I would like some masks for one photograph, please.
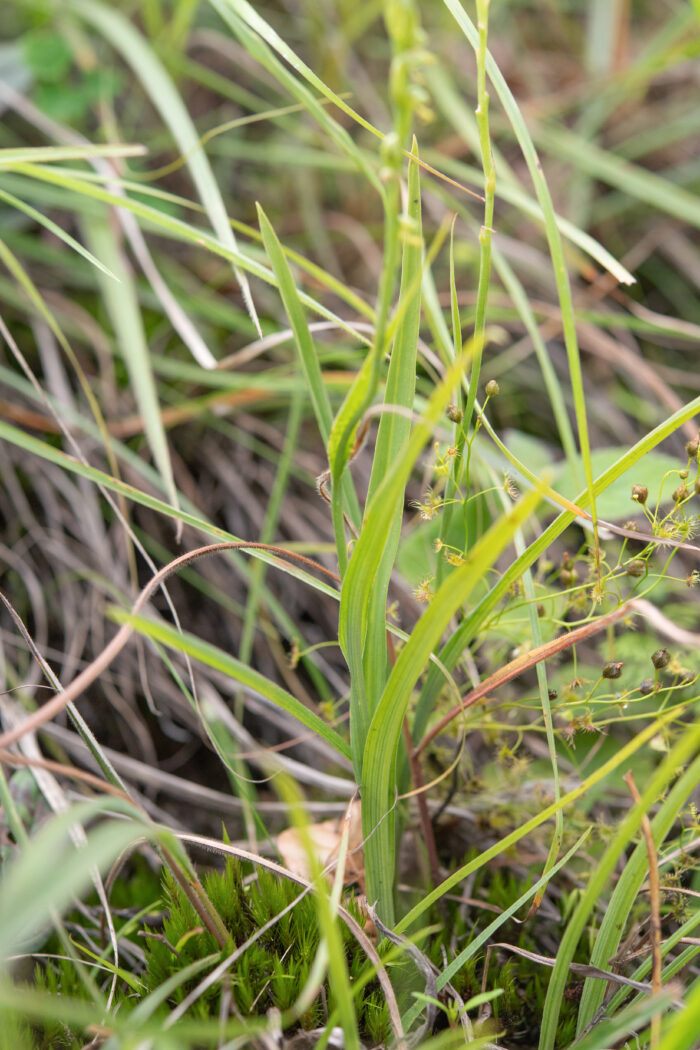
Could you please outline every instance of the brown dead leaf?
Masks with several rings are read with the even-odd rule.
[[[315,851],[316,858],[322,867],[330,873],[336,869],[343,834],[347,832],[348,842],[343,879],[345,886],[357,881],[364,889],[364,867],[362,845],[361,805],[359,800],[351,800],[344,816],[309,825],[306,830]],[[285,866],[291,871],[307,880],[312,878],[308,854],[298,830],[292,827],[281,832],[276,839],[276,844]]]

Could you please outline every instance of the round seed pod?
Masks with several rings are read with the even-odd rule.
[[[601,674],[603,678],[610,679],[617,679],[621,677],[623,665],[623,661],[609,661],[603,666]]]
[[[496,380],[491,379],[486,385],[485,390],[488,397],[494,397],[498,395],[500,391],[500,387]]]
[[[655,682],[651,679],[646,679],[641,682],[639,686],[639,690],[642,694],[646,696],[652,694],[655,690]]]
[[[669,663],[671,658],[666,648],[661,648],[654,652],[651,657],[651,661],[655,669],[659,670],[665,668]]]
[[[636,578],[641,578],[645,573],[647,568],[646,563],[643,559],[635,559],[627,564],[625,567],[625,572],[626,574]]]

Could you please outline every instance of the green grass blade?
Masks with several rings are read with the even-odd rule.
[[[686,999],[685,1008],[679,1013],[671,1016],[663,1032],[661,1040],[657,1045],[656,1050],[693,1050],[697,1045],[697,1035],[700,1030],[700,983],[696,982],[691,993]]]
[[[623,1040],[629,1037],[630,1033],[642,1033],[653,1016],[658,1013],[667,1013],[673,1008],[673,989],[662,989],[658,995],[647,996],[634,1002],[624,1009],[611,1016],[604,1017],[586,1037],[572,1044],[571,1050],[600,1050],[604,1047],[624,1046]],[[682,1050],[685,1044],[690,1049],[691,1043],[683,1044],[681,1041],[674,1041],[666,1050]],[[700,1019],[699,1010],[693,1031],[697,1032]],[[675,1013],[674,1018],[682,1017],[685,1024],[689,1023],[689,1018]],[[656,1050],[660,1050],[658,1043]],[[649,1045],[644,1043],[637,1045]]]
[[[578,839],[566,854],[551,868],[542,875],[532,886],[480,932],[450,963],[440,974],[437,979],[438,990],[444,988],[452,979],[466,962],[475,955],[490,938],[494,936],[498,929],[514,915],[520,908],[537,894],[541,893],[551,879],[561,868],[565,866],[586,841],[590,833],[588,828]]]
[[[107,260],[111,271],[117,275],[117,281],[108,280],[102,275],[98,275],[103,298],[114,330],[117,342],[129,374],[131,388],[142,418],[149,445],[162,479],[169,501],[177,507],[177,494],[165,430],[162,421],[156,385],[150,361],[150,352],[145,332],[132,272],[105,213],[101,221],[94,219],[85,228],[85,236],[96,254]]]
[[[540,497],[532,491],[515,506],[510,515],[496,523],[473,547],[464,562],[444,581],[399,654],[380,702],[371,718],[364,750],[362,769],[363,833],[365,837],[365,859],[369,899],[378,900],[383,921],[391,926],[393,918],[394,828],[393,810],[396,764],[403,721],[414,687],[455,612],[464,604],[474,588],[512,539],[516,531],[533,511]],[[376,501],[385,493],[380,489]]]
[[[575,475],[580,472],[580,462],[566,407],[565,397],[525,291],[505,256],[494,245],[493,256],[494,266],[520,317],[528,334],[531,338],[540,367],[562,446],[569,468]]]
[[[120,11],[94,0],[65,0],[65,6],[96,28],[121,55],[140,80],[165,123],[170,129],[187,163],[201,200],[220,242],[234,252],[237,248],[236,241],[219,188],[191,117],[164,66],[143,37]],[[246,306],[258,332],[262,335],[247,279],[238,269],[234,269]]]
[[[564,990],[576,947],[590,916],[611,878],[620,857],[638,831],[643,817],[676,775],[679,768],[696,754],[700,745],[700,725],[686,730],[659,768],[652,774],[639,802],[633,806],[623,821],[604,855],[594,868],[587,887],[573,915],[566,926],[548,988],[543,1011],[539,1050],[553,1050]],[[672,798],[685,800],[697,785],[700,775],[700,758],[696,758],[677,783]],[[635,878],[633,873],[615,904],[620,904],[620,898],[631,891]],[[624,922],[626,915],[623,908],[612,921]],[[661,836],[664,820],[657,822],[658,832]],[[614,938],[608,932],[606,940],[609,945]],[[637,873],[639,864],[638,860],[634,867]],[[677,809],[670,818],[677,817]]]
[[[348,133],[319,102],[317,98],[303,85],[275,55],[274,51],[280,52],[289,64],[319,91],[345,111],[353,112],[305,65],[277,35],[273,29],[246,3],[239,0],[209,0],[212,5],[245,46],[246,50],[270,72],[292,96],[296,98],[313,117],[334,143],[348,156],[381,195],[382,186],[362,151],[358,148]],[[353,114],[356,120],[365,123],[359,115]]]
[[[428,84],[437,103],[460,137],[474,150],[478,149],[478,134],[474,116],[457,93],[444,69],[435,64],[426,71]],[[555,213],[555,219],[558,229],[566,239],[586,253],[621,283],[627,285],[635,284],[635,278],[608,250],[589,234],[562,216]],[[544,221],[544,213],[538,202],[523,189],[502,153],[493,148],[499,175],[499,197],[539,223]],[[482,172],[453,158],[433,153],[428,158],[440,170],[477,187],[482,186]]]
[[[632,908],[648,871],[648,855],[646,842],[641,841],[627,862],[611,897],[602,921],[598,929],[590,961],[591,965],[603,968],[608,965],[608,960],[616,955]],[[686,774],[671,789],[651,822],[654,843],[657,850],[665,839],[682,810],[687,799],[689,782]],[[585,982],[577,1017],[577,1036],[581,1036],[597,1012],[603,1001],[605,988],[603,983],[589,978]],[[694,765],[700,778],[700,763]],[[691,782],[690,791],[695,786]]]
[[[86,478],[140,505],[147,507],[172,519],[191,526],[206,536],[225,542],[241,542],[240,538],[192,513],[178,509],[155,497],[102,471],[84,464],[54,446],[40,440],[0,420],[0,440],[7,440],[17,446],[61,467],[69,472]],[[291,562],[282,562],[278,557],[263,550],[250,549],[250,557],[258,557],[331,597],[338,598],[337,590],[323,581],[315,578]]]
[[[537,140],[543,149],[570,163],[593,178],[621,190],[625,194],[695,227],[700,227],[700,201],[696,195],[684,189],[661,175],[645,170],[586,140],[569,131],[540,126],[536,133]]]
[[[584,795],[622,765],[630,761],[631,757],[653,737],[678,716],[678,711],[672,711],[656,719],[577,786],[556,802],[551,804],[474,859],[452,873],[438,886],[431,891],[396,924],[395,932],[403,933],[435,904],[442,896],[501,853],[507,850],[569,805]]]
[[[259,535],[259,542],[269,544],[273,542],[288,481],[293,458],[298,443],[300,426],[303,416],[303,391],[298,391],[292,397],[284,443]],[[239,648],[239,658],[244,663],[249,663],[252,655],[254,638],[259,618],[259,609],[263,594],[266,567],[264,562],[257,560],[252,563],[249,579],[248,592]]]
[[[375,136],[381,138],[383,134],[327,86],[291,48],[246,0],[210,0],[225,18],[224,11],[233,12],[257,34],[272,50],[276,52],[302,77],[324,97],[335,105],[355,122]],[[344,139],[340,143],[345,152],[356,160],[371,182],[381,193],[381,184],[361,156],[357,156],[357,149],[348,135],[349,142]],[[334,127],[327,127],[322,120],[322,109],[318,107],[321,112],[314,112],[314,116],[334,140],[338,129],[345,131],[333,120]]]
[[[545,221],[545,228],[559,300],[562,325],[569,367],[578,432],[579,444],[584,465],[591,512],[595,528],[596,514],[586,409],[573,303],[560,235],[551,197],[534,144],[515,100],[493,57],[489,54],[486,59],[486,69],[510,122],[527,165]],[[442,0],[477,53],[479,46],[479,33],[465,12],[458,0]]]
[[[90,143],[84,146],[71,146],[29,147],[9,148],[0,150],[0,168],[11,168],[20,163],[52,163],[73,160],[85,160],[91,157],[101,157],[113,158],[141,156],[148,152],[142,144],[126,144],[100,145]]]
[[[325,740],[328,744],[345,757],[350,757],[350,750],[346,741],[317,715],[306,707],[294,696],[261,674],[222,650],[186,632],[180,632],[169,624],[153,621],[141,616],[133,616],[121,609],[114,607],[111,613],[119,624],[129,623],[140,633],[176,651],[185,653],[207,665],[226,674],[231,678],[263,696],[299,720],[305,727]]]
[[[89,834],[87,841],[80,850],[76,850],[70,835],[71,826],[104,812],[106,804],[104,799],[78,804],[56,817],[51,818],[30,841],[14,863],[10,865],[3,879],[3,891],[0,897],[0,965],[19,947],[20,943],[29,938],[47,922],[54,911],[62,911],[78,893],[90,886],[95,867],[103,868],[115,858],[124,847],[148,835],[148,830],[135,807],[121,799],[110,798],[109,807],[128,816],[128,821],[107,821]],[[47,864],[49,857],[53,877],[47,878]]]
[[[243,253],[236,247],[229,247],[207,231],[203,230],[133,198],[112,193],[74,171],[63,171],[37,165],[19,163],[13,166],[16,171],[28,176],[69,189],[81,195],[119,207],[126,208],[137,216],[153,225],[157,231],[170,234],[185,242],[204,248],[236,265],[271,285],[276,286],[275,276],[269,269]],[[325,307],[307,293],[299,293],[302,303],[321,316],[337,325],[339,329],[349,333],[363,345],[366,341],[364,335],[354,329],[352,325]]]
[[[263,240],[294,335],[300,362],[316,419],[324,445],[328,444],[333,424],[333,412],[312,338],[308,326],[300,298],[288,263],[278,238],[262,209],[258,206],[258,213]],[[360,511],[352,480],[348,477],[343,479],[342,486],[344,507],[354,525],[359,526]]]
[[[281,297],[293,331],[299,359],[319,431],[325,445],[328,441],[333,423],[333,412],[327,390],[323,382],[322,372],[297,289],[288,263],[276,234],[260,205],[257,205],[259,223],[264,245],[276,278]]]
[[[114,280],[119,280],[99,259],[59,226],[46,216],[10,193],[0,189],[0,198],[44,227],[85,259],[100,271]]]

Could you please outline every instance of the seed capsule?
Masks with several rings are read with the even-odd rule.
[[[622,661],[618,662],[610,661],[603,666],[601,674],[603,678],[610,679],[617,679],[621,677],[623,665]]]
[[[651,657],[651,661],[655,669],[659,670],[664,668],[670,663],[670,655],[666,648],[661,648],[653,653]]]
[[[632,485],[632,491],[631,498],[642,505],[646,504],[648,497],[648,487],[641,485]]]
[[[646,679],[641,682],[639,686],[639,690],[642,694],[646,696],[652,694],[655,690],[655,685],[653,679]]]
[[[494,397],[498,395],[500,391],[500,387],[496,380],[491,379],[486,385],[485,390],[488,397]]]

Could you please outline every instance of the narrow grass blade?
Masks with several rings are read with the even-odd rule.
[[[224,651],[186,632],[180,632],[169,624],[153,621],[141,616],[133,616],[121,609],[113,608],[114,619],[120,624],[129,623],[140,633],[176,651],[184,653],[223,673],[269,700],[296,718],[308,729],[319,736],[345,757],[350,757],[350,749],[344,739],[317,715],[306,707],[295,697],[273,682]]]
[[[693,1050],[697,1045],[697,1036],[700,1029],[700,982],[696,982],[691,993],[687,998],[685,1008],[679,1013],[670,1017],[659,1044],[657,1044],[656,1050]]]
[[[585,891],[573,915],[568,922],[557,956],[557,960],[551,976],[544,1005],[538,1050],[553,1050],[565,985],[576,947],[593,910],[612,875],[620,857],[638,831],[643,816],[677,774],[679,767],[696,755],[700,744],[700,725],[686,730],[659,768],[653,773],[639,803],[635,804],[622,822],[605,854],[595,867]],[[700,757],[693,762],[676,785],[675,797],[685,799],[697,785],[700,775]],[[629,892],[634,879],[628,880],[625,892]],[[615,917],[619,921],[624,921],[624,913]],[[608,934],[608,944],[613,942]]]
[[[344,1035],[344,1045],[350,1050],[360,1050],[358,1031],[353,995],[342,938],[338,928],[337,904],[335,888],[333,892],[324,875],[317,848],[308,830],[309,821],[304,802],[295,784],[287,778],[281,776],[278,780],[278,790],[282,799],[287,803],[293,825],[296,829],[310,868],[311,881],[315,886],[313,897],[316,908],[318,924],[327,952],[328,970],[339,1019]],[[337,885],[338,893],[343,885]]]
[[[303,416],[303,391],[299,390],[292,397],[283,448],[279,460],[274,480],[265,511],[263,523],[258,537],[260,542],[269,544],[273,542],[279,519],[285,492],[287,488],[293,456],[298,444],[300,426]],[[247,598],[239,648],[239,657],[243,663],[249,663],[252,655],[253,645],[259,619],[259,607],[263,597],[266,566],[264,562],[258,560],[252,563],[250,573]]]
[[[207,232],[133,198],[111,193],[87,178],[82,178],[80,173],[72,171],[66,172],[39,165],[16,164],[13,169],[28,176],[72,190],[77,193],[121,208],[125,208],[152,224],[157,231],[171,234],[181,240],[204,248],[244,269],[269,284],[276,285],[274,274],[267,268],[241,252],[236,246],[230,247]],[[319,315],[335,323],[341,329],[349,333],[361,343],[367,342],[365,337],[354,329],[352,325],[325,307],[306,293],[299,293],[301,301]]]
[[[294,335],[299,357],[317,424],[324,444],[327,444],[333,421],[333,413],[316,352],[292,274],[278,238],[262,208],[257,205],[258,215],[263,240]]]
[[[620,749],[607,761],[558,801],[550,805],[468,863],[449,875],[442,883],[431,891],[406,915],[397,924],[394,932],[403,933],[438,901],[442,896],[501,853],[510,848],[533,831],[586,793],[626,762],[654,736],[678,716],[677,711],[672,711],[660,717]]]
[[[131,144],[97,145],[91,143],[85,146],[60,146],[8,148],[0,150],[0,168],[13,167],[19,163],[52,163],[73,160],[85,160],[91,157],[101,156],[113,158],[137,156],[143,156],[147,151],[143,145]]]
[[[536,133],[537,140],[543,149],[572,164],[579,170],[585,171],[593,178],[615,187],[629,196],[695,227],[700,227],[700,202],[697,195],[686,190],[661,175],[648,171],[623,159],[568,131],[541,126]]]
[[[355,122],[377,137],[382,138],[382,133],[366,120],[343,99],[330,89],[289,46],[251,5],[247,0],[211,0],[224,18],[224,11],[233,12],[257,34],[272,50],[277,52],[291,67],[324,97],[335,105]],[[344,150],[357,161],[360,167],[368,176],[373,184],[380,190],[380,184],[363,159],[348,136],[349,144],[343,141]],[[339,126],[334,120],[332,128],[326,127],[321,116],[323,111],[316,102],[319,111],[313,115],[335,140]]]
[[[493,256],[494,266],[519,315],[532,341],[543,378],[562,447],[570,470],[574,476],[580,473],[580,462],[566,407],[566,399],[535,318],[525,290],[504,255],[494,245]]]
[[[0,198],[44,227],[85,259],[104,274],[115,280],[119,280],[101,261],[74,238],[46,216],[10,193],[0,189]]]
[[[120,11],[94,0],[66,0],[66,6],[97,29],[113,47],[117,49],[139,79],[173,135],[187,161],[189,169],[212,225],[223,245],[235,252],[237,246],[220,190],[200,142],[200,138],[187,109],[161,61],[143,37]],[[234,268],[247,308],[258,332],[262,335],[247,279],[238,269]]]
[[[571,1045],[571,1050],[598,1050],[609,1047],[624,1045],[622,1041],[629,1037],[631,1033],[642,1033],[653,1016],[661,1012],[668,1013],[673,1006],[673,989],[663,989],[659,995],[647,996],[631,1004],[611,1017],[605,1017],[589,1032],[587,1036]],[[683,1026],[680,1031],[697,1033],[700,1022],[700,1009],[694,1021],[684,1013],[673,1015],[674,1020],[683,1020]],[[690,1041],[684,1043],[676,1037],[672,1042],[667,1045],[666,1050],[691,1050],[695,1039],[695,1033]],[[640,1042],[637,1035],[637,1045],[648,1045]],[[662,1044],[657,1044],[656,1050],[661,1050]]]
[[[627,862],[614,890],[597,933],[590,961],[592,966],[604,967],[616,955],[632,909],[642,884],[648,873],[648,855],[645,842],[640,842]],[[694,784],[689,782],[686,775],[679,780],[668,793],[651,823],[654,842],[657,849],[665,839],[683,808],[689,792],[693,790]],[[603,1001],[605,990],[603,983],[589,978],[585,982],[577,1018],[577,1036],[581,1036],[593,1019]],[[700,761],[695,766],[697,777],[695,784],[700,780]]]
[[[294,335],[300,362],[318,426],[324,445],[328,445],[333,424],[333,412],[314,345],[304,313],[301,301],[289,266],[278,238],[263,211],[258,204],[258,213],[263,239]],[[348,477],[343,484],[344,505],[353,523],[358,527],[360,514],[356,494],[351,481]]]
[[[157,390],[150,362],[150,353],[144,329],[133,277],[113,229],[105,215],[102,221],[93,221],[86,227],[85,234],[94,251],[109,262],[110,270],[119,276],[117,282],[109,281],[101,277],[102,293],[115,333],[116,339],[128,371],[133,394],[142,416],[150,448],[162,478],[169,501],[177,507],[177,494],[164,426],[162,422]]]
[[[523,894],[506,909],[471,941],[467,947],[455,957],[437,979],[438,991],[447,985],[469,959],[473,957],[504,923],[514,915],[530,899],[543,891],[549,881],[561,868],[565,866],[586,841],[590,833],[588,828],[578,839],[572,847],[555,865],[546,872]]]
[[[57,464],[69,472],[86,478],[141,505],[163,514],[167,517],[191,526],[216,540],[240,542],[240,538],[196,515],[173,507],[169,504],[100,470],[88,466],[60,450],[0,420],[0,440],[6,440],[50,462]],[[272,564],[300,580],[334,598],[338,598],[337,589],[315,578],[292,563],[286,563],[268,552],[252,549],[249,554]]]
[[[446,72],[438,66],[427,69],[427,79],[432,93],[443,112],[462,139],[473,149],[478,149],[478,135],[474,114],[467,107],[462,97],[458,95]],[[609,251],[589,234],[559,214],[554,214],[558,229],[566,239],[586,253],[621,283],[627,285],[635,284],[635,278]],[[502,153],[494,147],[494,154],[499,174],[498,196],[538,222],[544,222],[544,214],[539,202],[524,190]],[[482,179],[481,172],[456,159],[435,153],[429,157],[437,167],[472,185],[480,186]]]
[[[488,54],[486,58],[486,69],[510,122],[527,165],[544,216],[546,233],[560,305],[562,326],[567,353],[578,431],[579,444],[584,466],[594,529],[596,524],[595,496],[590,458],[590,447],[581,366],[572,296],[558,227],[551,197],[533,142],[518,106],[505,80],[492,56]],[[442,0],[475,50],[479,50],[479,32],[468,17],[458,0]]]

